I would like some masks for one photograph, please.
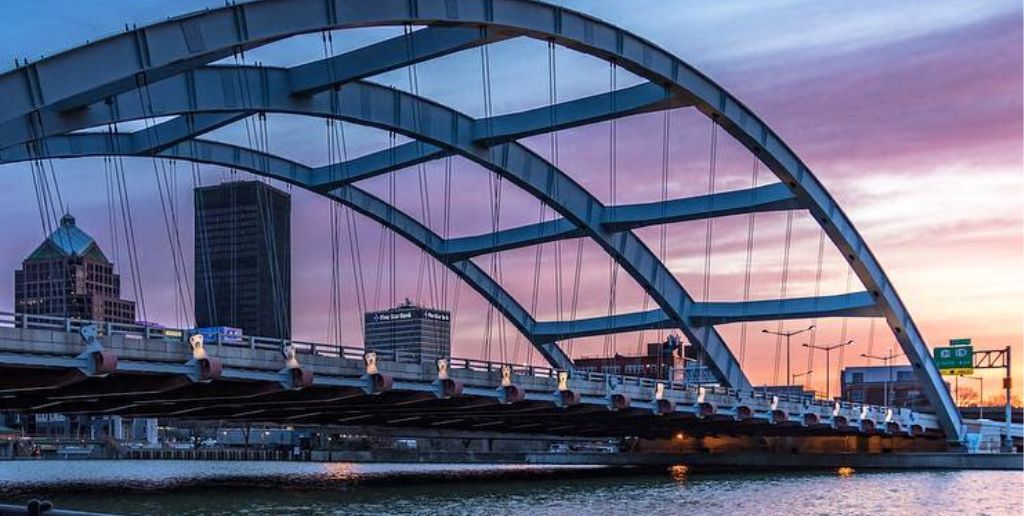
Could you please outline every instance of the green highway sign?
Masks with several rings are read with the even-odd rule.
[[[934,349],[934,361],[941,374],[950,375],[964,375],[973,374],[973,347],[969,345],[969,339],[959,339],[968,341],[967,345],[960,344],[949,347],[939,347]]]
[[[963,338],[961,339],[950,339],[950,346],[971,346],[971,338]]]

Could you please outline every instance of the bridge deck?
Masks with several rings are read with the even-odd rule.
[[[82,322],[37,317],[9,316],[0,331],[0,398],[4,409],[37,412],[116,414],[131,417],[171,417],[200,420],[253,421],[289,424],[367,425],[589,436],[669,437],[681,431],[692,434],[779,435],[890,434],[911,437],[942,437],[934,416],[901,409],[841,403],[673,383],[663,383],[662,401],[657,400],[655,380],[630,377],[609,378],[597,373],[577,373],[566,386],[579,400],[559,392],[558,372],[544,367],[512,366],[511,380],[525,395],[508,404],[508,391],[502,388],[502,364],[450,358],[449,377],[462,386],[455,396],[438,379],[437,362],[416,357],[380,357],[378,374],[394,380],[389,389],[374,389],[361,349],[309,343],[294,343],[300,370],[313,375],[307,383],[296,383],[295,371],[286,368],[279,341],[252,339],[232,344],[207,344],[206,353],[222,362],[223,370],[216,379],[204,379],[183,331],[115,325],[99,325],[99,339],[106,354],[116,356],[116,367],[100,376],[78,332]]]

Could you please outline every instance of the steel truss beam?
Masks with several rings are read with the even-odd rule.
[[[636,86],[534,109],[480,120],[474,130],[477,140],[484,145],[492,145],[550,132],[638,114],[688,106],[682,96],[673,96],[671,90],[657,84],[647,82]]]
[[[455,27],[436,26],[414,31],[410,34],[396,37],[333,57],[297,66],[290,70],[291,92],[301,95],[310,95],[335,87],[337,84],[370,77],[381,73],[479,46],[500,41],[509,38],[512,34],[502,33],[490,27]]]
[[[861,236],[831,196],[795,153],[761,120],[733,96],[692,67],[641,38],[606,23],[562,7],[517,0],[467,0],[460,2],[358,2],[347,0],[266,0],[259,2],[236,4],[183,16],[109,37],[0,74],[0,121],[0,148],[53,134],[51,125],[63,110],[70,119],[82,116],[82,107],[145,83],[150,83],[231,55],[235,52],[302,33],[361,26],[414,24],[419,25],[443,24],[470,27],[489,27],[548,41],[604,59],[684,97],[755,154],[785,184],[791,187],[799,202],[811,212],[872,295],[922,383],[926,395],[937,414],[948,439],[958,441],[964,436],[961,419],[921,336],[896,291]],[[460,127],[459,140],[472,133],[471,127]],[[506,159],[519,157],[499,147]],[[626,241],[616,241],[617,247],[625,251]]]
[[[752,189],[733,191],[653,203],[608,206],[601,224],[604,228],[614,233],[641,227],[749,213],[799,209],[796,198],[786,185],[776,184]],[[583,231],[575,224],[565,219],[558,219],[512,228],[491,233],[459,238],[449,241],[448,257],[465,258],[560,240],[584,236]]]
[[[875,317],[881,314],[868,291],[828,296],[742,302],[716,302],[694,303],[688,319],[696,326],[702,326],[746,322],[837,317]],[[611,317],[600,317],[568,321],[539,321],[535,324],[534,337],[537,342],[550,342],[575,338],[633,331],[675,328],[674,322],[661,309],[621,314]]]
[[[498,231],[493,233],[454,238],[447,241],[446,256],[452,259],[467,259],[475,256],[482,255],[561,240],[586,236],[584,230],[568,219],[560,218],[554,220],[513,228]]]
[[[316,169],[278,156],[224,143],[202,140],[184,142],[154,154],[139,153],[132,149],[132,134],[77,133],[52,137],[46,140],[47,154],[43,157],[64,158],[99,156],[142,156],[200,162],[238,169],[281,180],[302,187],[307,187],[305,181],[316,175]],[[386,226],[441,261],[498,309],[525,337],[530,338],[535,323],[531,315],[509,294],[486,273],[469,260],[446,260],[443,255],[444,239],[408,215],[371,194],[353,186],[340,186],[332,190],[319,192],[325,196],[348,206],[371,219]],[[571,359],[554,343],[536,343],[537,348],[548,362],[562,369],[572,369]],[[0,163],[23,161],[36,158],[21,147],[0,151]]]
[[[738,388],[748,388],[749,384],[738,363],[720,336],[712,329],[697,330],[685,316],[694,301],[652,252],[633,233],[608,231],[602,224],[608,209],[567,175],[516,141],[483,148],[474,140],[476,120],[443,106],[393,89],[362,82],[352,83],[308,97],[298,97],[290,93],[288,70],[283,69],[238,67],[209,67],[193,70],[148,86],[147,93],[127,92],[113,98],[110,103],[114,110],[98,105],[76,112],[79,116],[59,116],[45,126],[58,133],[67,133],[79,128],[100,126],[112,121],[156,117],[195,112],[220,112],[235,109],[301,114],[336,118],[393,131],[457,153],[506,178],[547,204],[586,232],[668,313],[693,343],[704,348],[710,368],[723,384]],[[143,104],[140,98],[154,98],[160,101]],[[254,104],[242,104],[242,99],[253,99]]]

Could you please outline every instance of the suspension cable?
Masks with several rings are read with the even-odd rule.
[[[216,300],[216,293],[214,288],[211,256],[208,231],[205,218],[205,203],[203,195],[194,195],[197,233],[195,237],[202,244],[196,244],[201,246],[198,255],[202,261],[205,300],[211,323],[215,323],[218,319]],[[190,163],[192,175],[192,187],[194,191],[203,186],[199,163],[193,160]],[[186,120],[190,133],[194,133],[194,118],[192,114],[188,114]],[[189,139],[191,155],[197,155],[196,139]],[[200,263],[195,263],[196,268],[200,267]],[[196,320],[197,326],[200,321]],[[198,275],[198,270],[194,273]]]
[[[120,147],[119,130],[116,124],[108,125],[108,135],[116,155],[115,164],[115,175],[123,229],[129,263],[129,276],[132,283],[133,293],[142,316],[141,320],[148,321],[141,271],[138,258],[138,249],[135,235],[134,224],[129,197],[124,162]],[[119,106],[116,99],[109,105],[112,112],[111,119],[118,119]]]
[[[432,307],[437,307],[437,265],[435,261],[431,260],[426,250],[421,248],[419,273],[417,281],[417,299],[421,299],[421,293],[424,273],[426,269],[426,280],[430,303]],[[419,198],[421,206],[421,217],[425,226],[429,229],[433,230],[429,183],[427,179],[426,163],[418,163],[416,167],[419,187]],[[407,23],[404,28],[404,38],[408,60],[412,64],[407,67],[409,85],[411,93],[415,96],[419,96],[419,86],[418,69],[415,61],[416,51],[412,25]],[[414,127],[419,133],[421,116],[419,102],[413,105],[414,114],[413,119]],[[423,140],[417,139],[415,144],[421,154],[423,152]]]
[[[743,305],[742,312],[744,316],[747,315],[750,297],[753,251],[756,220],[756,214],[752,211],[748,215],[748,221],[745,262],[743,294]],[[744,321],[741,326],[741,331],[739,347],[740,362],[741,368],[745,363],[746,348],[748,333],[749,323]],[[750,196],[750,201],[753,205],[755,194],[755,189],[757,185],[760,163],[759,158],[755,155],[753,161],[751,177]]]
[[[845,351],[846,345],[839,348],[837,366],[836,374],[838,378],[842,371],[845,359]],[[847,334],[849,317],[844,316],[842,320],[840,342],[847,342]],[[844,292],[848,294],[851,292],[853,267],[848,265],[847,270],[846,283]]]
[[[558,167],[557,131],[553,130],[557,122],[557,81],[556,58],[556,47],[553,40],[548,40],[547,45],[549,110],[549,124],[552,129],[549,133],[549,159],[554,167]],[[530,306],[530,312],[536,319],[541,281],[541,267],[543,259],[544,244],[538,244],[535,249],[533,279]],[[541,201],[538,215],[537,236],[541,236],[541,224],[545,219],[547,211],[547,204]],[[533,360],[533,346],[529,346],[526,363],[531,364]],[[519,339],[518,334],[512,360],[515,362],[518,355]]]
[[[816,273],[815,277],[814,312],[816,313],[819,305],[820,299],[823,259],[824,254],[825,234],[823,227],[819,233]],[[805,371],[813,371],[814,356],[813,347],[816,343],[817,327],[818,319],[816,316],[812,321],[809,334],[809,344],[806,348],[806,367]]]
[[[37,137],[27,145],[30,157],[35,156],[30,166],[33,171],[33,183],[36,194],[37,204],[43,224],[44,241],[52,235],[56,238],[65,240],[65,244],[69,244],[68,240],[70,236],[66,231],[57,231],[63,227],[57,214],[57,209],[62,209],[66,212],[67,208],[62,199],[52,159],[48,148],[44,120],[41,113],[37,111],[34,113],[35,123],[30,124],[32,136]],[[51,264],[47,272],[52,276],[62,277],[66,278],[69,273],[66,267],[60,264]],[[71,316],[67,296],[60,295],[63,316]],[[49,283],[49,293],[51,297],[60,294],[58,285],[54,282]],[[47,178],[47,168],[45,164],[49,164],[49,173],[50,179]],[[46,158],[45,162],[40,158],[40,154]],[[34,130],[39,127],[39,134]],[[49,185],[52,178],[52,189]],[[56,206],[53,198],[56,195]]]
[[[453,157],[451,155],[444,157],[444,178],[442,218],[442,237],[446,241],[450,238],[451,220],[451,193],[453,166]],[[441,302],[443,307],[447,310],[451,310],[448,297],[449,289],[449,283],[451,280],[451,267],[445,267],[442,272],[443,276],[443,281],[441,295]],[[459,281],[456,277],[455,282]]]
[[[613,208],[617,202],[617,118],[612,118],[609,123],[609,203]],[[609,271],[609,286],[608,315],[609,319],[616,314],[618,268],[618,263],[609,253],[608,257]],[[609,66],[609,92],[610,112],[615,113],[617,106],[617,66],[613,61]],[[605,335],[604,344],[604,356],[610,358],[616,352],[617,334],[611,333]]]
[[[490,60],[488,47],[484,45],[480,47],[482,87],[485,123],[488,136],[493,134],[493,104]],[[497,233],[500,228],[501,205],[503,188],[502,176],[491,171],[488,175],[488,180],[491,199],[491,230],[492,244],[496,246],[497,242]],[[505,326],[503,317],[497,316],[495,307],[492,302],[488,308],[484,346],[486,358],[492,359],[492,338],[493,326],[497,324],[500,357],[502,361],[506,360]],[[492,278],[497,284],[501,284],[501,252],[495,252],[490,254],[490,273]],[[494,161],[494,146],[490,145],[488,149],[490,161]]]
[[[176,299],[176,313],[179,307],[186,322],[194,321],[189,316],[189,307],[192,295],[182,248],[177,215],[174,207],[170,205],[172,193],[170,179],[165,161],[152,158],[150,160],[157,185],[166,236],[170,250],[175,283]],[[138,91],[139,102],[148,117],[144,118],[144,130],[147,135],[151,149],[156,143],[156,136],[150,122],[154,114],[151,91],[147,80]]]
[[[877,318],[871,317],[869,325],[869,330],[867,346],[867,350],[866,354],[871,355],[873,354],[873,350],[875,338],[876,326]]]
[[[328,320],[328,332],[329,338],[339,345],[343,345],[343,327],[341,273],[341,253],[340,244],[341,220],[339,203],[328,200],[331,255],[331,279],[330,316]],[[338,151],[341,146],[335,126],[343,123],[335,119],[339,111],[338,99],[332,94],[331,108],[335,118],[329,118],[325,120],[328,161],[332,175],[331,179],[335,179],[337,167],[333,166],[340,160],[344,160]],[[325,60],[333,85],[336,81],[336,71],[333,60],[333,37],[330,31],[326,30],[321,32],[321,41]]]
[[[670,127],[670,110],[666,109],[662,112],[663,116],[662,125],[662,146],[659,207],[662,221],[667,217],[668,194]],[[660,263],[665,264],[667,252],[667,225],[663,223],[658,226],[659,234],[658,257]],[[644,323],[646,323],[646,315],[651,300],[649,292],[645,290],[643,295],[642,310],[644,317]],[[642,330],[638,333],[636,354],[641,355],[643,351],[644,338],[646,334],[646,330]],[[664,343],[664,331],[660,327],[657,331],[657,338],[659,343]],[[661,274],[658,279],[658,288],[663,289],[666,278]],[[661,356],[660,354],[658,368],[662,366],[660,362]]]
[[[783,260],[782,274],[780,292],[780,300],[785,300],[788,286],[791,244],[792,240],[792,230],[794,213],[791,209],[787,214]],[[779,380],[783,339],[781,334],[784,329],[784,321],[779,320],[777,324],[777,331],[774,364],[774,368],[773,385],[779,385]]]
[[[705,211],[710,212],[712,207],[711,203],[716,190],[717,161],[718,147],[718,132],[717,115],[711,116],[710,137],[709,166],[707,196],[705,203]],[[711,286],[714,222],[714,217],[706,217],[703,273],[702,296],[702,301],[707,303],[709,299]],[[704,343],[708,342],[713,326],[706,323],[703,328],[703,341],[698,350],[698,371],[703,371],[706,357]],[[703,373],[698,373],[698,379],[703,382]]]

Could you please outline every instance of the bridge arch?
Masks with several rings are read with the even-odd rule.
[[[390,88],[362,82],[356,82],[306,97],[295,97],[286,87],[287,75],[283,69],[247,68],[240,75],[237,67],[206,67],[153,84],[145,96],[131,91],[120,94],[110,103],[98,103],[86,109],[82,116],[74,120],[66,118],[53,129],[59,134],[105,124],[145,118],[208,112],[215,113],[236,110],[242,106],[225,106],[224,98],[241,98],[244,90],[260,102],[244,109],[336,118],[397,132],[432,145],[449,149],[508,179],[549,205],[592,237],[643,287],[648,290],[662,309],[689,338],[705,349],[713,372],[727,385],[749,390],[750,384],[723,340],[711,326],[698,327],[690,321],[695,302],[652,252],[631,231],[612,231],[603,227],[606,207],[572,179],[542,158],[513,140],[485,147],[476,143],[478,121],[441,105]],[[489,301],[499,304],[504,313],[520,315],[521,307],[489,280]],[[294,166],[287,166],[291,175],[283,178],[308,189],[310,179]],[[518,324],[529,337],[533,334],[531,326]],[[234,84],[238,91],[225,93],[225,84]],[[556,346],[550,338],[541,347]],[[150,106],[142,98],[157,98]],[[252,159],[252,165],[260,165],[260,160]],[[245,85],[236,81],[240,76]]]
[[[889,279],[849,219],[820,182],[788,146],[750,110],[722,88],[685,63],[639,37],[605,23],[564,8],[524,0],[404,1],[359,2],[354,0],[265,0],[218,8],[128,31],[18,68],[0,76],[0,91],[8,101],[0,109],[0,149],[57,134],[64,121],[90,118],[88,105],[143,84],[156,84],[235,52],[301,33],[360,26],[416,24],[441,29],[441,24],[478,30],[483,45],[491,38],[524,36],[547,40],[615,63],[667,91],[669,95],[700,110],[751,151],[791,190],[797,204],[808,210],[847,260],[883,315],[924,386],[925,394],[936,409],[947,437],[956,441],[963,435],[961,422],[952,400],[928,354],[927,346]],[[504,132],[477,134],[470,142],[460,138],[459,150],[470,150],[482,164],[480,153],[489,146],[503,161],[521,164],[530,179],[551,172],[549,168],[507,142],[532,132],[558,128],[560,124],[539,125],[529,118],[507,118]],[[631,272],[651,270],[643,250],[635,250],[627,231],[602,236],[592,220],[581,220],[607,251],[624,256]],[[327,81],[317,82],[315,68],[303,68],[288,79],[288,92],[300,98],[329,87]],[[730,371],[727,357],[714,355],[712,342],[709,354],[718,372],[741,383],[742,371]],[[687,304],[663,297],[658,303],[668,314]],[[571,214],[586,214],[586,201],[568,199]],[[681,314],[684,330],[693,326],[684,307]],[[478,130],[454,123],[449,129]],[[473,45],[464,41],[446,48]],[[709,342],[694,341],[708,348]]]

